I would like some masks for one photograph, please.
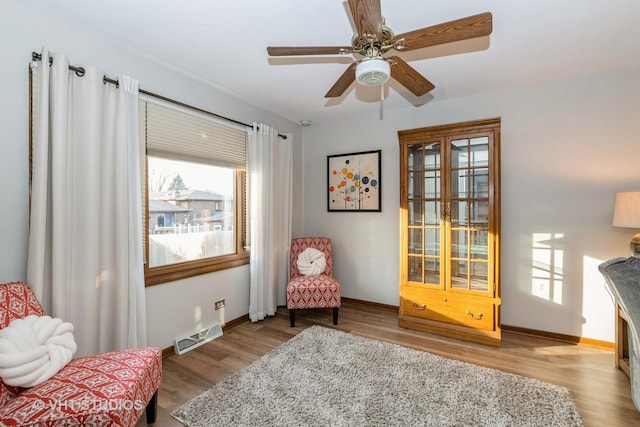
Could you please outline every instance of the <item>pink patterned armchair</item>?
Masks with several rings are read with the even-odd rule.
[[[287,306],[289,310],[291,327],[295,327],[295,311],[299,309],[322,308],[332,308],[333,314],[333,324],[337,326],[338,318],[338,309],[341,305],[340,285],[333,277],[333,267],[331,239],[322,237],[294,238],[291,243],[290,254],[290,277],[287,289]],[[298,257],[308,248],[314,248],[323,253],[326,263],[325,269],[318,274],[302,275],[298,267]]]
[[[157,392],[162,376],[162,361],[160,349],[150,347],[111,352],[73,359],[55,375],[44,382],[32,388],[24,388],[9,386],[0,379],[0,426],[36,426],[40,427],[67,426],[134,426],[145,409],[148,424],[155,423],[157,404]],[[31,315],[44,316],[44,311],[28,286],[21,282],[0,284],[0,329],[7,327],[14,320]]]

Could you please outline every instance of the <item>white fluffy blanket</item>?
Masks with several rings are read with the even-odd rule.
[[[300,253],[297,259],[297,267],[300,273],[305,276],[310,275],[317,275],[323,273],[326,267],[326,258],[324,253],[318,249],[309,247],[305,249],[302,253]]]
[[[43,316],[30,315],[22,319],[15,319],[6,327],[0,330],[0,376],[5,383],[13,386],[32,387],[42,383],[54,375],[68,363],[77,349],[73,334],[73,325],[58,318]]]

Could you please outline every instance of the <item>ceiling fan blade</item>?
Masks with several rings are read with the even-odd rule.
[[[397,35],[394,38],[394,42],[404,38],[404,47],[397,46],[397,50],[407,51],[447,43],[489,35],[492,31],[492,14],[488,12],[420,29]]]
[[[267,51],[270,56],[285,56],[308,55],[326,55],[352,53],[352,46],[320,46],[318,47],[267,47]]]
[[[391,76],[415,95],[418,96],[422,96],[436,87],[433,84],[414,69],[404,60],[397,56],[393,56],[388,58],[395,62],[391,67]]]
[[[382,37],[382,17],[381,13],[380,0],[348,0],[349,7],[353,18],[357,33],[363,38],[365,34],[376,35],[380,41]]]
[[[331,98],[340,97],[346,90],[355,80],[355,70],[358,63],[352,63],[347,69],[325,95],[325,98]]]

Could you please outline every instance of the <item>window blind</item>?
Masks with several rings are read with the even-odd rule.
[[[147,154],[151,156],[168,157],[178,160],[189,161],[237,169],[247,169],[246,130],[223,124],[197,111],[189,112],[159,104],[145,99],[140,99],[140,117],[141,135],[145,135]]]

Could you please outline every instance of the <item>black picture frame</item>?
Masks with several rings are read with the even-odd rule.
[[[327,212],[381,212],[381,150],[367,151],[327,156]]]

